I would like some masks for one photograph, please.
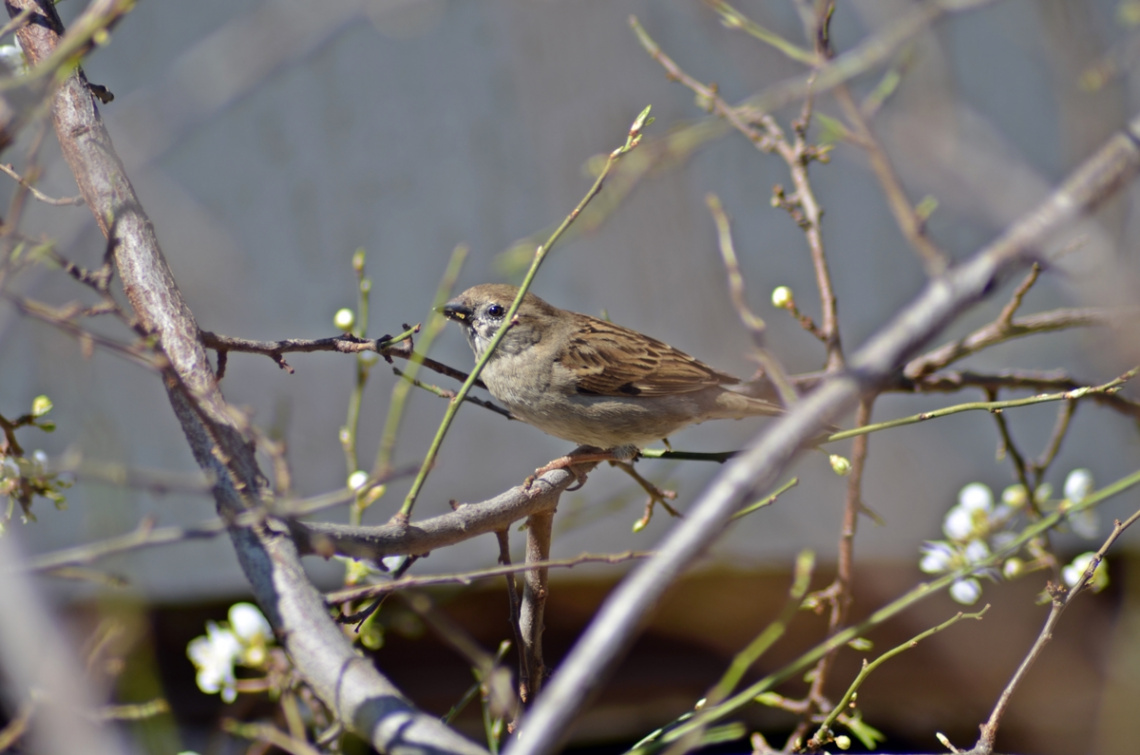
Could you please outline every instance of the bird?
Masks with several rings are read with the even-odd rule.
[[[748,392],[758,393],[758,386],[713,368],[664,342],[632,329],[587,315],[558,308],[527,292],[510,326],[480,374],[489,392],[516,417],[553,436],[605,452],[607,457],[622,460],[634,459],[646,445],[666,438],[687,426],[708,420],[781,415],[783,406]],[[444,316],[460,325],[477,360],[486,352],[494,335],[508,325],[506,314],[518,293],[517,287],[507,284],[480,284],[464,291],[440,308]]]

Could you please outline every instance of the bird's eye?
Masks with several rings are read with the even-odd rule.
[[[491,304],[487,309],[487,314],[493,318],[501,318],[505,314],[506,310],[502,305],[495,303],[497,304]]]

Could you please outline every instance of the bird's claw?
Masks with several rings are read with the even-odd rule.
[[[584,485],[587,479],[587,474],[576,469],[577,465],[596,463],[600,461],[611,461],[615,459],[612,453],[592,451],[587,453],[573,453],[556,459],[538,469],[523,482],[523,490],[529,490],[537,478],[551,471],[562,469],[569,471],[575,477],[576,482],[573,486],[566,488],[567,492],[578,490]]]

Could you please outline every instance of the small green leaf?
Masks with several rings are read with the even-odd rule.
[[[830,117],[820,113],[816,113],[815,117],[822,129],[819,137],[819,141],[824,144],[832,144],[837,142],[844,141],[848,138],[849,131],[843,122],[835,118]]]
[[[878,742],[885,741],[886,738],[884,734],[868,724],[859,717],[853,717],[851,720],[844,723],[854,736],[859,739],[865,748],[869,750],[875,749]]]
[[[927,195],[918,204],[915,208],[915,214],[922,222],[926,222],[931,217],[938,207],[939,203],[935,197]]]

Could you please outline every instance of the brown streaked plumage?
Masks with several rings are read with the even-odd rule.
[[[639,449],[689,425],[710,420],[781,414],[781,406],[747,394],[748,387],[732,376],[712,368],[665,343],[628,328],[583,314],[561,310],[528,292],[519,309],[516,324],[510,328],[480,376],[492,394],[517,417],[557,437],[632,457]],[[484,284],[468,289],[442,308],[444,315],[461,325],[477,359],[504,323],[504,317],[518,290],[507,284]]]

